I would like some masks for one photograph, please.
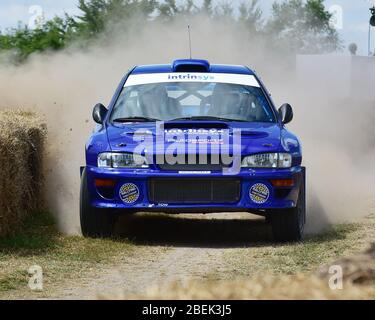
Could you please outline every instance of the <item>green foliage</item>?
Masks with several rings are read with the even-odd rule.
[[[79,0],[79,4],[78,6],[82,13],[78,18],[75,24],[79,36],[88,37],[94,37],[98,34],[103,32],[110,25],[122,24],[124,27],[128,21],[135,16],[139,16],[139,18],[148,20],[157,7],[157,2],[154,0]]]
[[[261,31],[263,27],[263,20],[262,16],[263,14],[261,10],[259,9],[258,4],[259,0],[254,0],[249,3],[244,3],[246,2],[241,3],[239,9],[239,22],[241,23],[252,33]]]
[[[204,0],[201,10],[203,14],[206,14],[208,16],[212,16],[213,10],[212,0]]]
[[[308,0],[305,2],[301,0],[291,0],[281,3],[274,3],[272,9],[272,16],[266,27],[267,31],[272,37],[276,46],[281,50],[287,49],[294,52],[305,53],[319,53],[332,52],[341,49],[341,43],[337,32],[330,25],[331,14],[325,9],[323,0]]]
[[[221,22],[232,23],[230,22],[235,22],[234,9],[231,3],[229,2],[223,2],[214,8],[214,18],[215,18]]]
[[[212,9],[210,0],[205,1],[204,5],[201,9],[195,5],[193,0],[187,0],[178,6],[177,1],[173,0],[167,0],[163,2],[157,4],[158,13],[156,19],[161,21],[170,22],[178,18],[184,17],[185,18],[191,17],[199,13],[205,12],[210,14]]]
[[[158,5],[159,15],[159,17],[157,18],[164,20],[172,20],[180,11],[179,7],[177,5],[175,0],[166,0],[165,2]]]
[[[74,42],[84,44],[86,40],[94,41],[102,34],[111,34],[114,29],[120,26],[124,34],[137,23],[141,26],[151,25],[152,21],[160,21],[167,24],[178,18],[188,19],[196,15],[206,15],[209,19],[245,28],[253,39],[259,36],[270,40],[270,49],[298,53],[317,53],[332,52],[341,49],[341,44],[338,34],[329,24],[331,14],[325,9],[323,0],[286,0],[282,3],[274,2],[272,10],[272,16],[265,22],[257,0],[243,2],[239,7],[239,14],[236,14],[231,2],[224,2],[214,6],[212,0],[204,0],[201,6],[197,6],[193,0],[186,0],[182,2],[174,0],[79,0],[80,15],[76,17],[66,15],[62,18],[57,17],[32,30],[22,25],[0,34],[0,53],[7,53],[13,62],[18,63],[23,61],[32,53],[50,50],[59,50]]]
[[[65,18],[56,17],[48,21],[41,26],[33,30],[30,29],[26,26],[21,25],[17,28],[9,30],[4,34],[0,34],[0,51],[9,51],[13,54],[15,62],[19,62],[25,59],[31,54],[35,52],[41,52],[47,50],[57,50],[61,49],[65,46],[66,40],[72,32],[72,19],[66,16]]]
[[[15,249],[24,251],[33,250],[35,254],[38,251],[42,251],[54,247],[55,243],[54,239],[57,234],[54,218],[47,212],[38,212],[29,217],[26,220],[21,231],[14,235],[9,237],[0,239],[0,253],[8,252]]]

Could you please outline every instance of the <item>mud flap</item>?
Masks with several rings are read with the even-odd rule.
[[[302,167],[302,172],[303,182],[302,182],[304,185],[304,190],[303,188],[304,192],[305,210],[304,222],[306,225],[307,215],[307,207],[306,209],[307,203],[307,194],[306,189],[307,185],[306,178],[306,167]]]
[[[307,187],[306,178],[306,167],[302,167],[302,174],[304,186],[305,200],[306,198],[306,185]]]

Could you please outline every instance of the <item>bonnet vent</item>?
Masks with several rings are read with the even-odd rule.
[[[210,72],[210,64],[208,61],[204,60],[196,60],[192,59],[190,60],[178,60],[174,61],[172,66],[173,72],[178,72],[182,73],[189,72]]]

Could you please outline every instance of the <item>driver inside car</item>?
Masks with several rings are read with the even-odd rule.
[[[242,118],[241,105],[241,101],[240,94],[232,89],[231,85],[225,84],[217,84],[213,92],[211,102],[212,100],[212,104],[210,110],[208,111],[208,115],[213,116],[228,118],[238,119]]]
[[[179,102],[176,100],[168,96],[167,90],[164,85],[159,85],[146,88],[143,92],[139,93],[139,104],[143,114],[149,118],[158,119],[165,119],[171,116],[176,118],[181,115]]]

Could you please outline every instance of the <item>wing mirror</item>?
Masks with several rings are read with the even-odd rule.
[[[293,119],[294,113],[293,115],[293,110],[291,106],[291,105],[286,103],[281,106],[278,111],[279,113],[280,118],[283,124],[287,124],[291,122]]]
[[[108,111],[104,105],[100,103],[99,103],[97,104],[96,104],[93,110],[93,118],[95,122],[99,124],[103,124],[103,123]]]

